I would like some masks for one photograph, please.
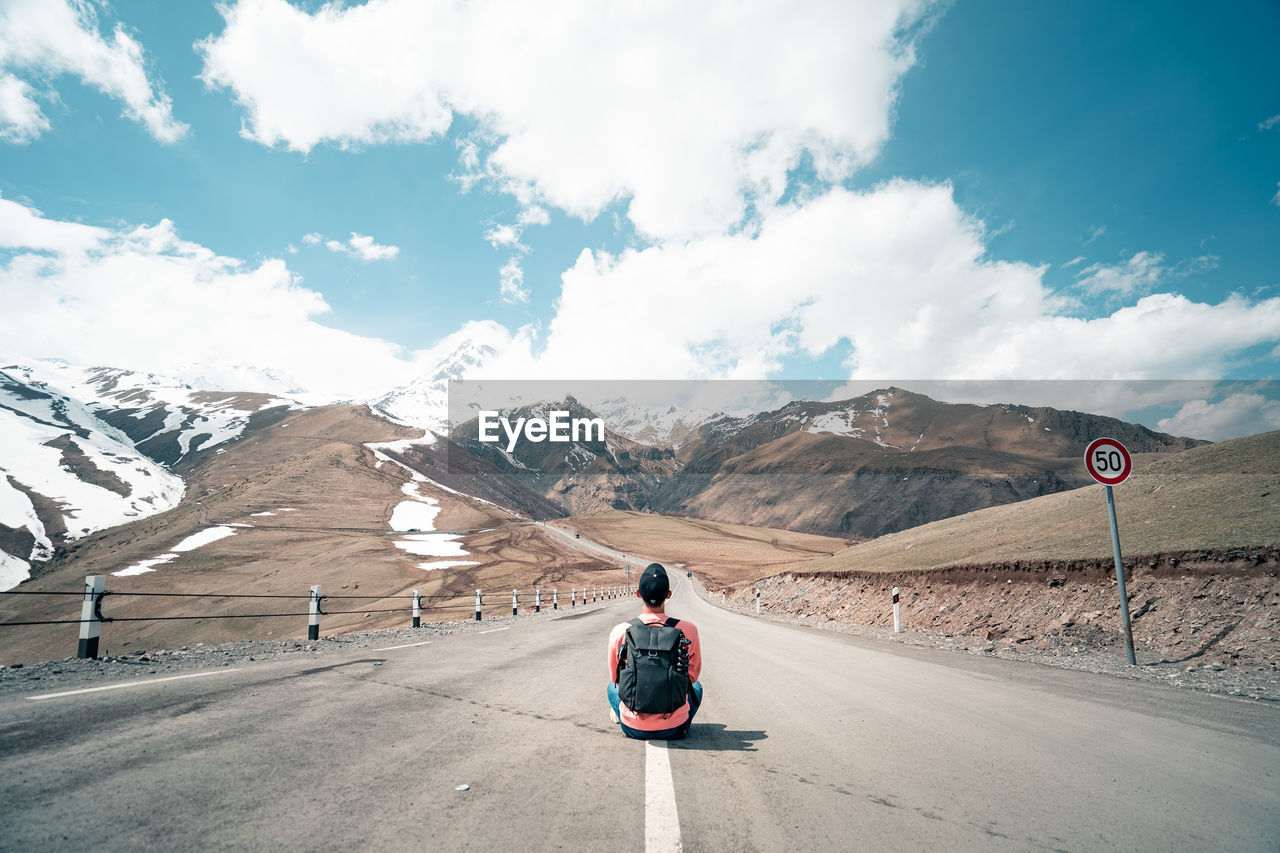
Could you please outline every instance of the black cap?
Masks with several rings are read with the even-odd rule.
[[[650,606],[657,606],[665,601],[670,591],[670,586],[668,577],[664,567],[658,563],[651,563],[644,570],[639,580],[637,588],[643,600]]]

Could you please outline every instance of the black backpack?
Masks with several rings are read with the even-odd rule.
[[[662,625],[648,625],[637,617],[628,623],[623,645],[619,649],[618,677],[617,682],[621,701],[634,711],[640,713],[671,713],[685,704],[689,688],[687,647],[689,642],[676,626],[678,619],[669,618]]]

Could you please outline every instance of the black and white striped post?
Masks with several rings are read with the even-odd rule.
[[[558,589],[553,589],[553,610],[558,610]]]
[[[892,591],[893,614],[894,632],[899,634],[901,631],[899,587],[894,587]]]
[[[535,588],[535,613],[540,613],[540,589]]]
[[[416,588],[413,591],[412,628],[419,628],[421,624],[421,603],[420,590]]]
[[[576,586],[571,589],[571,608],[576,607]]]
[[[757,616],[760,612],[760,590],[756,588],[755,593],[755,607]]]
[[[99,575],[86,576],[79,633],[78,658],[97,658],[98,654],[101,622],[99,618],[99,609],[101,598],[104,594],[105,576]]]
[[[515,589],[513,589],[512,594],[512,610],[513,616],[518,614],[518,591]]]
[[[308,640],[318,640],[319,636],[319,622],[320,610],[319,606],[321,595],[321,585],[314,585],[310,587],[309,606]]]
[[[475,621],[482,621],[482,598],[481,589],[476,589],[475,608]]]

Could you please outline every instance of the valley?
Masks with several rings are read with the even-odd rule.
[[[459,423],[447,435],[401,421],[366,403],[308,405],[262,392],[200,391],[158,377],[45,365],[7,368],[0,422],[41,430],[47,483],[72,481],[81,492],[102,493],[143,517],[76,528],[72,520],[86,517],[69,487],[46,495],[10,477],[31,503],[25,514],[6,514],[0,536],[10,560],[28,558],[30,578],[0,600],[0,621],[60,622],[78,617],[78,597],[27,594],[78,590],[87,574],[107,575],[105,648],[112,652],[300,636],[311,585],[323,587],[324,634],[334,636],[407,623],[411,590],[421,591],[424,620],[472,619],[479,588],[486,612],[508,612],[513,588],[526,609],[536,589],[567,603],[572,590],[625,585],[624,552],[693,573],[729,606],[749,606],[758,588],[766,614],[839,626],[883,627],[889,587],[903,587],[914,630],[1021,650],[1106,649],[1116,641],[1108,543],[1098,487],[1088,485],[1078,458],[1088,438],[1103,431],[1134,449],[1138,471],[1116,491],[1135,602],[1135,635],[1164,658],[1233,643],[1225,665],[1269,668],[1280,660],[1269,629],[1278,532],[1273,491],[1280,495],[1279,432],[1213,445],[1094,415],[1041,408],[947,404],[895,387],[839,402],[799,401],[748,416],[647,410],[613,400],[604,433],[569,442],[477,443]],[[66,656],[74,644],[75,625],[57,624],[0,630],[0,664]],[[1214,578],[1219,595],[1192,632],[1175,635],[1180,612],[1195,604],[1197,578]],[[128,458],[175,492],[162,503],[110,471]],[[445,392],[439,380],[381,401],[419,415]],[[572,398],[507,410],[512,418],[545,416],[552,406],[587,419],[595,410]]]

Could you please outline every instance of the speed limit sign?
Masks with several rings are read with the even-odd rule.
[[[1089,444],[1085,454],[1085,463],[1090,476],[1098,482],[1107,486],[1115,486],[1125,481],[1132,472],[1132,458],[1129,452],[1118,440],[1104,437],[1095,440]]]
[[[1086,449],[1085,462],[1089,474],[1098,482],[1104,485],[1120,604],[1121,626],[1125,642],[1127,660],[1130,665],[1136,665],[1121,549],[1112,487],[1125,481],[1132,472],[1132,459],[1127,449],[1116,439],[1103,437],[1092,441]]]

